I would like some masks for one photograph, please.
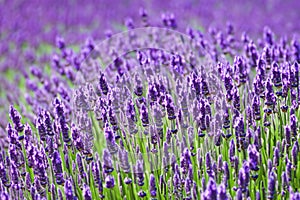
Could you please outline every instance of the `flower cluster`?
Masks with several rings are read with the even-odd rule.
[[[17,102],[8,95],[11,105],[8,112],[9,119],[0,135],[0,199],[82,199],[86,200],[97,199],[203,199],[207,200],[248,199],[299,199],[300,177],[300,137],[298,127],[300,95],[299,80],[300,44],[296,37],[290,38],[276,36],[269,28],[265,28],[261,37],[253,38],[245,33],[240,36],[234,30],[234,26],[229,24],[223,29],[210,28],[206,34],[190,27],[178,37],[179,20],[173,13],[164,13],[161,20],[161,28],[153,29],[148,40],[138,37],[138,32],[134,32],[134,27],[139,26],[132,20],[126,20],[126,27],[130,30],[121,37],[117,37],[107,34],[107,45],[97,46],[97,42],[88,38],[83,46],[76,51],[60,37],[56,40],[56,50],[48,64],[47,70],[32,66],[25,70],[20,91],[6,91],[15,94],[22,92]],[[140,16],[144,30],[148,30],[152,22],[146,10],[140,9]],[[99,65],[99,60],[108,66],[104,69]],[[120,50],[125,50],[123,54],[119,55]],[[163,49],[153,47],[168,47]]]

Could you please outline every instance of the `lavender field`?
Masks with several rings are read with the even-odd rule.
[[[163,200],[248,200],[283,199],[300,200],[300,140],[299,119],[300,89],[299,82],[300,48],[300,1],[258,0],[246,2],[238,0],[218,1],[136,1],[122,0],[118,1],[90,0],[74,1],[0,0],[0,152],[0,200],[57,200],[131,200],[140,199]]]

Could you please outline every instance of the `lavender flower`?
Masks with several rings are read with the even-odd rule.
[[[92,195],[90,189],[88,185],[85,185],[84,187],[83,194],[84,200],[92,200]]]
[[[208,182],[207,187],[205,191],[202,195],[201,198],[205,200],[211,199],[212,200],[216,200],[217,198],[217,187],[215,182],[211,177]]]
[[[146,106],[146,105],[143,104],[140,111],[140,115],[142,123],[143,126],[145,127],[149,125],[148,110]]]
[[[218,189],[218,198],[217,199],[223,200],[227,200],[228,198],[228,196],[226,192],[226,188],[224,184],[222,182]]]
[[[70,181],[68,179],[65,184],[64,189],[66,196],[66,200],[73,200],[74,198],[73,192],[72,189],[72,185]]]
[[[24,130],[24,126],[21,122],[21,117],[17,110],[11,105],[10,108],[9,113],[10,117],[14,124],[14,127],[16,131],[21,132]]]
[[[140,160],[138,160],[136,166],[135,171],[135,175],[137,182],[137,183],[139,186],[143,186],[144,184],[144,171],[143,162]]]
[[[114,133],[108,125],[106,123],[105,134],[106,142],[108,149],[111,154],[113,154],[117,153],[118,149],[118,147],[115,141],[115,135]]]
[[[62,185],[64,182],[63,172],[62,167],[62,162],[59,154],[58,151],[55,151],[53,155],[52,161],[53,165],[53,169],[55,174],[56,182],[58,185]]]
[[[257,150],[255,145],[249,145],[248,149],[249,155],[249,157],[250,169],[254,171],[258,171],[259,169],[258,165],[259,163],[259,154]]]
[[[130,171],[130,166],[128,158],[128,152],[125,150],[119,150],[120,165],[122,169],[123,169],[125,173],[129,173]]]
[[[111,155],[107,149],[104,149],[103,154],[103,164],[104,172],[107,173],[111,173],[114,169],[112,163]]]
[[[276,181],[274,176],[272,174],[268,179],[268,199],[273,199],[276,197],[274,196],[276,192],[275,188],[276,186]]]
[[[46,141],[47,132],[46,131],[46,127],[44,123],[41,118],[38,118],[36,124],[40,137],[40,138],[42,141]]]
[[[149,187],[151,197],[156,197],[157,192],[155,191],[157,190],[156,187],[155,178],[153,174],[151,174],[150,177],[149,185],[150,189]]]

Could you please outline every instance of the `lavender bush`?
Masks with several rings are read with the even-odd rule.
[[[224,199],[300,199],[300,158],[298,121],[299,117],[299,79],[300,45],[297,32],[288,32],[294,28],[273,31],[263,19],[257,26],[264,27],[263,32],[253,28],[247,34],[248,28],[236,29],[241,27],[235,20],[218,28],[193,26],[188,23],[194,20],[196,15],[180,13],[165,12],[159,17],[149,17],[155,11],[132,7],[135,13],[123,23],[110,19],[121,27],[122,32],[102,32],[85,39],[78,33],[78,41],[71,45],[64,40],[72,33],[62,30],[66,37],[52,32],[50,38],[55,36],[55,47],[43,34],[24,43],[29,34],[27,29],[12,41],[12,45],[1,44],[1,51],[12,49],[11,53],[2,54],[1,94],[0,165],[0,199],[85,199],[201,199],[205,200]],[[47,23],[56,27],[57,20],[54,13],[48,12],[49,21],[36,23],[28,21],[38,27],[46,27]],[[6,23],[1,40],[11,29]],[[76,18],[68,24],[76,30]],[[86,26],[87,33],[98,28]],[[284,14],[284,9],[295,4],[291,3],[281,9]],[[80,18],[80,26],[88,22]],[[90,12],[99,12],[95,7]],[[18,55],[13,59],[13,51]],[[82,10],[88,14],[88,8]],[[79,45],[82,39],[85,45]],[[20,3],[20,8],[27,7]],[[275,2],[271,8],[278,6]],[[281,14],[273,14],[279,18]]]

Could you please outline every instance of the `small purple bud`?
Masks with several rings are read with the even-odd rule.
[[[110,189],[114,187],[115,185],[115,181],[113,176],[109,175],[105,178],[105,184],[106,188]]]
[[[138,192],[138,196],[141,198],[143,198],[147,195],[145,191],[141,190]]]
[[[132,183],[132,179],[127,177],[124,179],[124,183],[128,185]]]
[[[63,38],[61,37],[57,37],[56,40],[56,45],[59,49],[63,50],[65,47],[65,42]]]

